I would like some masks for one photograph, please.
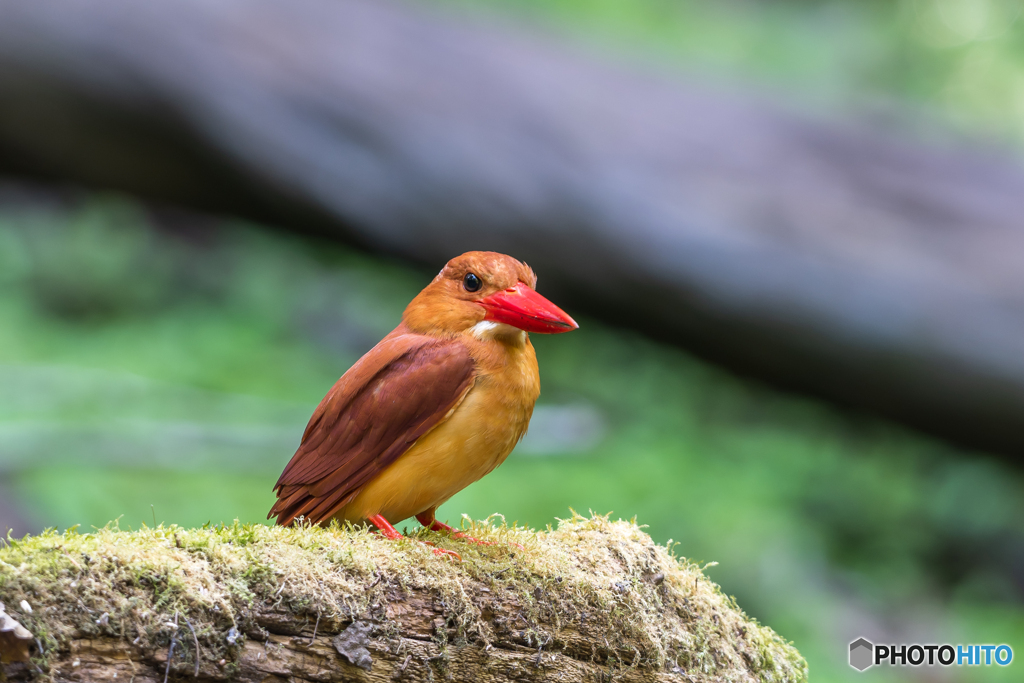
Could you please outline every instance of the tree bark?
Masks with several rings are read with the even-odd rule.
[[[971,444],[1019,455],[1024,445],[1024,172],[1017,162],[969,149],[942,149],[852,125],[816,121],[760,99],[621,69],[500,28],[446,18],[420,7],[376,0],[239,0],[151,3],[70,0],[57,12],[39,3],[0,1],[0,171],[137,192],[146,197],[312,229],[434,267],[466,249],[495,249],[527,260],[568,305],[669,338],[731,367],[894,418]]]
[[[807,681],[806,664],[794,648],[769,629],[747,618],[694,564],[675,558],[631,523],[577,517],[546,533],[478,526],[472,530],[491,542],[483,546],[423,532],[419,536],[463,554],[460,562],[432,554],[431,548],[413,540],[393,542],[359,530],[241,526],[187,530],[175,527],[127,533],[107,528],[91,535],[50,534],[15,542],[0,551],[0,597],[9,613],[0,620],[20,622],[0,634],[0,679],[22,682],[43,674],[56,680],[95,681],[229,680],[268,683],[279,681],[607,681]]]

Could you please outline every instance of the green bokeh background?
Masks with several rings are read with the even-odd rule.
[[[0,476],[35,526],[178,524],[265,520],[274,481],[293,450],[311,411],[339,374],[397,323],[404,306],[433,274],[327,242],[224,219],[191,218],[147,208],[122,197],[65,192],[59,196],[8,189],[0,194]],[[497,514],[539,528],[576,509],[638,519],[659,542],[675,542],[677,553],[716,565],[707,570],[749,612],[795,642],[809,662],[814,681],[907,680],[908,673],[877,669],[859,675],[846,665],[846,644],[860,634],[900,642],[1007,643],[1024,653],[1024,474],[985,453],[967,452],[907,430],[740,379],[664,344],[582,317],[579,332],[535,339],[542,372],[542,406],[584,406],[602,424],[585,449],[539,446],[515,453],[498,471],[453,498],[439,514],[451,521]],[[828,115],[856,103],[869,119],[881,110],[913,136],[982,139],[1015,155],[1024,132],[1024,22],[1017,19],[1020,3],[991,0],[895,2],[576,0],[466,2],[447,0],[429,6],[476,20],[499,18],[563,37],[583,51],[741,87],[793,93],[799,105]],[[1008,668],[948,670],[949,680],[1019,680],[1019,662]]]

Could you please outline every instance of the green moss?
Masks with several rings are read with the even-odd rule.
[[[806,664],[797,651],[771,630],[746,617],[694,563],[673,556],[668,548],[657,545],[634,523],[576,516],[544,532],[475,521],[464,525],[471,534],[494,545],[478,545],[421,530],[413,537],[392,543],[362,528],[287,528],[238,524],[190,529],[163,526],[127,532],[110,525],[91,534],[49,532],[20,540],[10,539],[0,551],[0,600],[13,607],[27,600],[33,612],[14,610],[19,620],[41,639],[45,653],[38,663],[45,668],[46,654],[67,649],[72,638],[107,636],[131,641],[143,649],[167,647],[174,632],[186,667],[197,657],[188,627],[195,631],[202,659],[235,661],[245,636],[229,642],[228,633],[260,631],[252,619],[256,607],[339,621],[361,618],[384,620],[381,606],[410,590],[433,593],[444,607],[445,629],[437,629],[443,653],[473,641],[491,642],[496,635],[470,594],[480,587],[518,599],[528,626],[521,635],[530,644],[558,643],[560,627],[586,624],[588,630],[607,633],[607,648],[595,655],[615,666],[681,670],[726,678],[739,669],[765,681],[806,680]],[[437,556],[420,540],[459,551],[462,563]]]

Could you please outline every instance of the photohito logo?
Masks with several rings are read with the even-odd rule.
[[[849,665],[859,671],[864,671],[872,666],[886,663],[891,666],[989,666],[993,665],[1006,666],[1012,662],[1013,656],[1012,648],[1007,645],[978,644],[966,645],[923,645],[919,644],[903,645],[876,645],[864,638],[859,638],[849,644]]]

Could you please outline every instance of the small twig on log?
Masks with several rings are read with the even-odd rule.
[[[167,683],[173,655],[176,644],[176,635],[178,623],[178,612],[175,613],[174,629],[172,633],[171,641],[169,646],[167,662],[165,672],[164,683]]]
[[[318,628],[321,618],[321,614],[318,609],[317,618],[312,636],[309,644],[312,645],[315,641],[317,634]]]
[[[397,670],[393,673],[392,678],[394,680],[399,680],[403,677],[408,666],[412,658],[412,654],[408,654],[402,663]]]
[[[199,671],[199,645],[196,633],[189,619],[185,619],[186,624],[191,632],[193,637],[195,650],[194,658],[195,660],[194,677],[198,677]]]

